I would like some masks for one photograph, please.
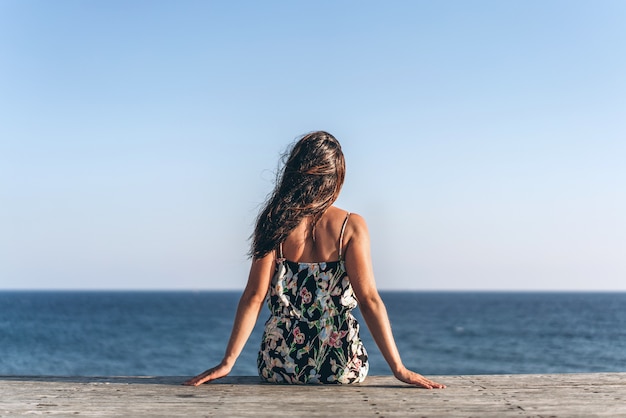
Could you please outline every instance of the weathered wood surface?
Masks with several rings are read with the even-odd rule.
[[[363,384],[342,386],[328,385],[293,386],[262,384],[257,377],[228,377],[217,382],[197,387],[180,386],[183,377],[36,377],[0,376],[0,416],[41,415],[74,416],[199,416],[247,417],[270,416],[324,416],[381,417],[400,416],[491,417],[514,416],[557,417],[626,416],[626,373],[604,373],[598,374],[519,375],[438,376],[432,378],[449,386],[443,390],[424,390],[402,384],[390,376],[375,376],[367,378]]]

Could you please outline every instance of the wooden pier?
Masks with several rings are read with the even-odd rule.
[[[401,383],[390,376],[371,376],[359,385],[319,385],[297,386],[262,384],[257,377],[228,377],[216,382],[198,387],[180,386],[185,377],[54,377],[0,376],[0,416],[43,415],[68,416],[88,416],[247,417],[308,417],[312,416],[345,417],[379,417],[408,416],[431,417],[591,417],[595,416],[626,417],[626,373],[602,373],[596,374],[510,375],[432,376],[434,380],[444,383],[449,387],[443,390],[418,389]]]

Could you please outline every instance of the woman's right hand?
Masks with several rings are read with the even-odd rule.
[[[233,368],[222,363],[219,364],[219,365],[209,369],[198,375],[184,382],[183,385],[192,386],[198,386],[205,383],[227,376],[231,369]]]
[[[429,389],[441,389],[446,388],[446,386],[430,380],[419,374],[407,369],[403,366],[400,370],[394,372],[394,376],[399,380],[406,383]]]

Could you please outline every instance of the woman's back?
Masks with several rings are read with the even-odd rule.
[[[291,261],[307,263],[335,261],[339,260],[341,250],[345,255],[345,248],[339,248],[347,243],[345,239],[342,240],[342,228],[347,225],[345,222],[347,212],[332,205],[317,222],[314,226],[305,218],[286,238],[282,246],[284,258]]]

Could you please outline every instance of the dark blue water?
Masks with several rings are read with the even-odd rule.
[[[234,292],[0,292],[0,375],[193,375],[220,361],[227,342],[239,295]],[[557,373],[626,371],[626,293],[516,293],[380,292],[387,306],[399,350],[406,365],[423,374]],[[258,324],[233,371],[232,375],[256,375],[256,355],[264,321],[269,313],[264,309]],[[389,374],[389,370],[361,319],[363,339],[370,354],[371,375]]]

